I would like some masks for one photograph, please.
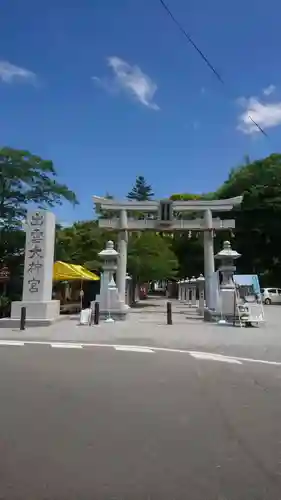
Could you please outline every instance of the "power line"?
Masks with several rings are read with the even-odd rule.
[[[159,0],[159,1],[163,8],[171,19],[188,41],[198,53],[205,63],[213,73],[218,80],[219,80],[221,84],[225,86],[225,82],[219,72],[215,68],[206,55],[202,51],[194,41],[190,34],[189,34],[175,17],[168,6],[164,0]],[[268,137],[268,134],[254,121],[252,117],[248,114],[249,119],[251,120],[258,129],[264,136]]]
[[[209,68],[215,75],[220,82],[224,85],[225,83],[221,76],[209,60],[199,48],[190,35],[182,26],[179,22],[174,16],[169,8],[163,0],[159,0],[161,4],[174,23],[175,23],[181,32],[187,39],[188,41],[194,48],[205,62]]]
[[[250,115],[248,115],[249,118],[260,131],[261,133],[267,137],[268,137],[268,134],[256,123]]]

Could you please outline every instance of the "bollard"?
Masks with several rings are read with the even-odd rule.
[[[26,316],[26,307],[22,307],[21,309],[20,324],[20,330],[25,330]]]
[[[99,302],[95,302],[94,311],[94,324],[97,325],[99,324],[100,310],[100,306]]]
[[[90,309],[89,322],[89,326],[92,326],[93,321],[94,317],[93,309],[91,307]]]
[[[171,302],[167,302],[167,323],[168,325],[172,325],[172,304]]]

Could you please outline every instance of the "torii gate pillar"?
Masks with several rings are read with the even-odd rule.
[[[118,250],[119,254],[118,261],[118,265],[116,275],[116,282],[119,294],[120,299],[125,303],[126,295],[126,286],[127,264],[127,246],[128,242],[127,225],[127,211],[124,209],[120,209],[120,227],[121,229],[118,234]]]

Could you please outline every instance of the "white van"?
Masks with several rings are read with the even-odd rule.
[[[261,289],[262,299],[263,303],[267,305],[274,304],[281,304],[281,288],[263,288],[265,289]]]

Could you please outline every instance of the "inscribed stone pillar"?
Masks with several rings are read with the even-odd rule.
[[[26,236],[23,291],[22,301],[12,302],[11,315],[11,320],[19,320],[22,307],[26,307],[26,313],[27,323],[34,326],[50,324],[58,318],[60,310],[60,301],[52,299],[53,272],[54,256],[55,234],[55,215],[51,212],[44,210],[37,210],[28,212],[26,224]]]

